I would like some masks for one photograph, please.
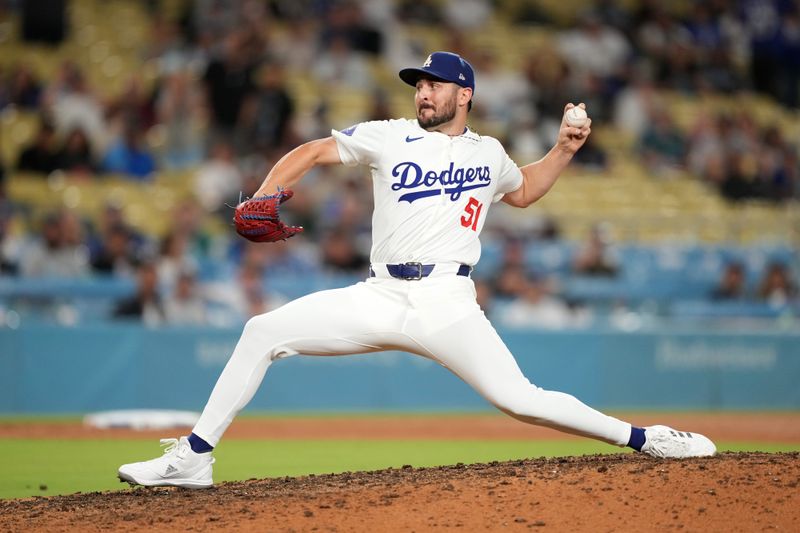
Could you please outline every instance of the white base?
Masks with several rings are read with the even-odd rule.
[[[87,414],[84,418],[84,425],[101,429],[118,428],[126,428],[138,430],[165,429],[180,427],[193,427],[199,418],[200,414],[192,411],[162,410],[153,409],[149,410],[132,409],[124,410],[107,411]]]

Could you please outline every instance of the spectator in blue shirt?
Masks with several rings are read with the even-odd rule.
[[[149,179],[150,175],[156,170],[155,159],[147,150],[144,144],[142,132],[132,124],[125,127],[125,133],[112,144],[105,155],[102,166],[106,172],[123,174],[141,180]]]

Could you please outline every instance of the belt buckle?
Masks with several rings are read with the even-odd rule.
[[[422,263],[418,262],[408,262],[403,265],[405,267],[410,267],[417,268],[417,272],[416,275],[408,275],[404,273],[402,277],[405,280],[421,280],[423,277],[423,267]]]

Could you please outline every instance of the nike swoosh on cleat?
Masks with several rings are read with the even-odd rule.
[[[418,140],[423,138],[423,136],[413,138],[409,136],[407,136],[405,140],[408,143]]]

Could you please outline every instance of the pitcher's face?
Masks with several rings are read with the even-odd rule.
[[[449,122],[455,118],[460,87],[453,83],[432,79],[422,78],[417,81],[416,87],[415,102],[417,119],[420,127],[430,130]]]

